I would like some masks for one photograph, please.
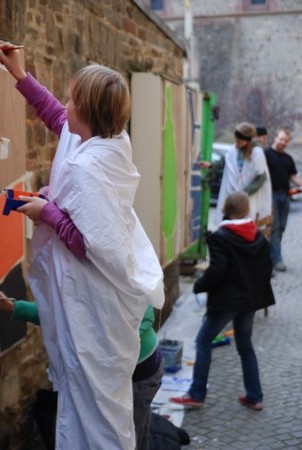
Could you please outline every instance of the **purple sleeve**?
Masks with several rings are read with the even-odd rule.
[[[86,251],[83,236],[80,232],[76,227],[68,215],[62,211],[52,202],[48,202],[42,209],[40,217],[40,220],[50,226],[54,229],[59,238],[73,254],[79,258],[86,258]]]
[[[26,78],[16,83],[16,87],[19,91],[26,99],[29,105],[31,105],[35,108],[37,116],[42,119],[47,127],[56,134],[60,135],[63,126],[67,119],[66,116],[66,108],[43,86],[29,73]]]

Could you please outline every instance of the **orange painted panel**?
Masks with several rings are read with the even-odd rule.
[[[7,216],[2,215],[2,212],[5,202],[6,195],[1,193],[0,198],[0,280],[2,280],[7,274],[16,264],[16,263],[22,259],[24,252],[24,215],[13,211]],[[12,188],[16,189],[23,189],[23,182],[17,184]]]

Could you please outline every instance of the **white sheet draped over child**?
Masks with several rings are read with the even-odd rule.
[[[77,135],[70,134],[66,123],[62,131],[58,148],[53,164],[49,190],[49,199],[55,202],[61,210],[66,211],[84,238],[87,250],[87,259],[77,259],[66,247],[51,228],[44,224],[37,226],[33,240],[33,256],[29,276],[30,284],[38,306],[44,340],[50,362],[49,375],[59,393],[59,409],[64,402],[66,413],[57,425],[57,450],[133,450],[135,446],[132,410],[132,385],[131,378],[139,353],[139,325],[148,304],[160,309],[164,302],[162,270],[157,257],[132,207],[139,176],[131,160],[131,147],[128,135],[124,132],[113,140],[94,137],[83,143]],[[111,374],[115,372],[114,380],[121,380],[113,384]],[[42,282],[47,275],[49,283]]]

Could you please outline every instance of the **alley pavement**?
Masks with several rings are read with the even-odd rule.
[[[291,202],[290,214],[282,245],[284,261],[288,267],[286,272],[276,274],[271,280],[277,304],[269,308],[267,317],[262,311],[258,311],[255,318],[253,337],[253,341],[259,364],[261,380],[264,394],[264,411],[257,412],[240,405],[237,399],[239,394],[243,394],[242,375],[239,357],[236,352],[234,342],[230,345],[213,349],[208,392],[205,405],[201,410],[186,410],[182,424],[191,437],[191,445],[182,448],[189,450],[271,450],[275,449],[302,450],[302,281],[302,200]],[[184,283],[191,284],[194,280],[189,279]]]

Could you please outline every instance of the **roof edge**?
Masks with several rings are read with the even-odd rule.
[[[186,46],[184,41],[180,39],[172,29],[166,24],[164,20],[155,13],[152,10],[152,9],[141,0],[132,0],[132,1],[147,17],[151,19],[154,24],[168,37],[174,42],[176,46],[180,48],[184,54],[186,56],[187,52]]]

